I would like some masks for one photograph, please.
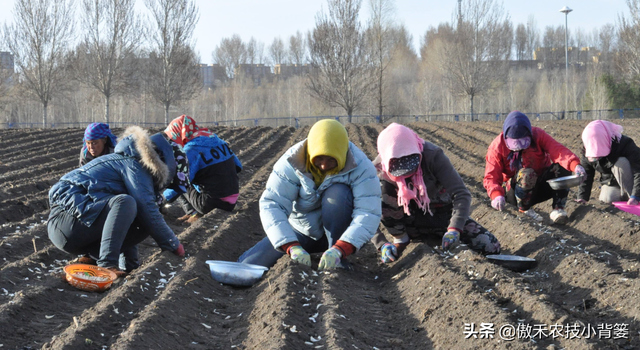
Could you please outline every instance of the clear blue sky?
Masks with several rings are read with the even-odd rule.
[[[196,47],[203,63],[212,63],[212,52],[223,38],[238,34],[247,42],[252,36],[265,44],[265,49],[278,35],[285,41],[298,30],[305,33],[314,27],[316,14],[326,5],[326,0],[195,0],[200,12],[200,19],[194,33]],[[565,15],[558,10],[566,5],[573,9],[568,18],[569,30],[580,28],[585,31],[590,31],[607,23],[615,24],[619,14],[628,11],[625,0],[572,0],[568,1],[534,0],[504,0],[503,7],[509,14],[515,27],[518,23],[526,23],[528,16],[533,14],[540,32],[547,26],[564,25]],[[395,20],[404,24],[413,37],[415,48],[419,46],[420,38],[430,26],[436,26],[440,23],[450,21],[453,12],[457,5],[457,0],[395,0]],[[0,22],[12,21],[13,0],[0,0]],[[361,17],[364,21],[368,16],[368,0],[363,0]],[[137,7],[142,11],[146,11],[142,0],[137,0]]]

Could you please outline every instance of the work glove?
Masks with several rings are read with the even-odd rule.
[[[387,263],[392,262],[396,260],[398,256],[398,253],[396,247],[391,243],[387,242],[385,243],[384,243],[380,250],[381,252],[381,259],[383,263]]]
[[[178,248],[172,252],[174,253],[174,254],[181,258],[185,256],[185,251],[184,247],[182,243],[180,243]]]
[[[302,248],[302,247],[298,245],[290,247],[288,252],[292,260],[303,265],[311,267],[311,259],[309,253]]]
[[[628,205],[632,205],[634,206],[639,204],[638,200],[634,198],[630,198],[627,203]]]
[[[495,209],[501,211],[505,208],[506,203],[505,198],[504,196],[498,196],[491,201],[491,206]]]
[[[442,241],[442,248],[444,251],[448,251],[453,249],[459,244],[460,240],[459,236],[461,236],[459,232],[455,230],[450,230],[443,236]]]
[[[574,171],[575,175],[580,176],[582,180],[581,182],[584,182],[586,179],[587,175],[585,170],[581,165],[577,165]]]
[[[579,204],[586,204],[587,202],[586,200],[582,199],[576,199],[575,202]]]
[[[318,270],[325,270],[334,269],[340,267],[342,253],[337,249],[333,247],[324,252],[321,258],[318,266]]]

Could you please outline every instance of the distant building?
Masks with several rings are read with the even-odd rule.
[[[9,52],[0,52],[0,68],[3,69],[9,70],[10,73],[14,73],[14,60],[13,55]]]
[[[223,67],[218,64],[213,64],[209,65],[205,64],[199,64],[202,79],[203,87],[206,88],[213,88],[221,82],[226,81],[227,79],[224,67]]]
[[[263,64],[241,64],[234,70],[234,76],[237,77],[241,75],[246,77],[250,77],[253,81],[255,85],[260,85],[264,79],[271,80],[273,75],[270,67]]]
[[[536,61],[540,69],[564,68],[566,64],[565,53],[564,47],[558,48],[539,47],[534,52],[534,61]],[[592,47],[584,47],[580,48],[576,47],[567,47],[567,57],[569,65],[576,68],[583,68],[593,63],[597,63],[600,55],[600,52]]]
[[[293,76],[304,76],[312,72],[312,65],[294,65],[278,64],[274,66],[274,75],[282,79],[286,79]]]

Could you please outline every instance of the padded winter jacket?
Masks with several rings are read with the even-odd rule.
[[[452,216],[448,227],[458,229],[461,233],[465,223],[469,217],[471,209],[471,195],[462,179],[440,147],[426,141],[423,144],[421,167],[423,172],[423,178],[427,193],[430,199],[430,205],[434,207],[448,205],[453,205]],[[390,179],[386,173],[382,170],[381,159],[379,154],[373,163],[376,167],[381,184],[388,183],[398,190],[396,182]],[[390,207],[385,212],[385,216],[390,216],[395,218],[404,216],[404,208],[395,206],[394,208]]]
[[[522,151],[522,168],[532,168],[539,177],[552,163],[557,163],[564,168],[570,171],[574,171],[576,166],[580,164],[579,158],[567,148],[555,140],[542,129],[534,126],[532,130],[533,137],[530,147]],[[502,184],[510,180],[517,173],[517,169],[511,169],[507,157],[511,151],[507,147],[502,132],[492,141],[487,152],[485,173],[483,183],[484,187],[487,191],[489,196],[492,200],[499,196],[506,196]]]
[[[611,152],[605,157],[601,157],[598,161],[590,162],[584,155],[581,159],[581,163],[587,174],[586,180],[579,186],[577,199],[583,199],[587,202],[591,195],[592,187],[596,170],[601,174],[600,183],[604,185],[619,185],[612,173],[612,169],[619,157],[626,157],[630,164],[634,179],[633,188],[631,196],[640,196],[640,149],[631,138],[622,135],[620,140],[613,140],[611,146]]]
[[[347,185],[351,188],[354,199],[354,205],[351,224],[339,239],[351,244],[358,250],[372,238],[380,223],[381,211],[381,191],[375,168],[372,163],[363,152],[350,142],[345,167],[336,175],[327,175],[322,183],[316,188],[311,174],[305,170],[306,150],[306,139],[290,148],[276,163],[267,181],[266,188],[259,201],[261,222],[265,231],[273,246],[279,250],[282,245],[296,241],[295,230],[315,240],[319,240],[325,235],[321,215],[321,199],[324,192],[330,185],[338,183]]]
[[[110,197],[121,194],[128,194],[135,199],[137,206],[137,220],[163,250],[175,251],[178,247],[179,241],[169,226],[165,222],[156,202],[156,193],[170,184],[176,172],[176,165],[171,146],[161,134],[150,135],[138,126],[132,126],[126,129],[122,139],[115,148],[115,153],[102,156],[77,169],[65,174],[49,191],[50,207],[58,206],[63,210],[70,212],[84,225],[91,226],[102,211]]]
[[[187,156],[189,167],[189,179],[199,193],[201,192],[200,185],[212,191],[217,198],[223,198],[234,194],[238,194],[239,188],[238,178],[237,174],[243,169],[240,161],[230,148],[228,143],[216,136],[208,137],[200,136],[186,143],[183,149]],[[172,200],[179,194],[172,189],[168,189],[164,191],[164,196],[168,201]],[[225,161],[232,158],[234,163]]]

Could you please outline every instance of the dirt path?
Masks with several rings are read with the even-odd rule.
[[[550,205],[543,203],[535,208],[546,218],[542,223],[533,222],[510,208],[500,213],[492,209],[482,183],[486,148],[501,130],[501,122],[452,123],[409,123],[423,138],[442,147],[472,192],[473,217],[499,237],[505,253],[533,257],[539,262],[536,268],[519,274],[488,262],[484,257],[462,247],[450,255],[439,252],[437,239],[412,241],[399,261],[384,266],[370,243],[349,259],[355,270],[320,273],[282,258],[253,288],[234,288],[216,282],[211,278],[205,260],[234,260],[264,237],[257,204],[274,163],[290,146],[306,137],[308,127],[297,130],[289,127],[214,127],[210,128],[229,143],[242,162],[241,195],[234,213],[215,210],[187,228],[175,219],[183,214],[174,206],[166,220],[185,245],[187,256],[183,259],[161,252],[150,238],[139,246],[143,265],[104,293],[85,293],[59,279],[60,270],[72,257],[54,248],[47,237],[48,190],[62,175],[76,167],[83,130],[0,130],[0,348],[5,349],[145,349],[149,348],[240,349],[626,349],[640,348],[638,310],[639,218],[598,202],[596,187],[587,206],[567,205],[572,220],[567,226],[554,226],[549,219]],[[580,134],[587,121],[534,122],[577,153],[581,147]],[[347,125],[350,140],[372,159],[376,156],[376,138],[383,125]],[[624,120],[625,134],[640,141],[640,130],[635,120]],[[514,340],[502,340],[498,330],[522,325]],[[315,267],[320,256],[311,257]],[[478,332],[482,327],[495,333]]]

